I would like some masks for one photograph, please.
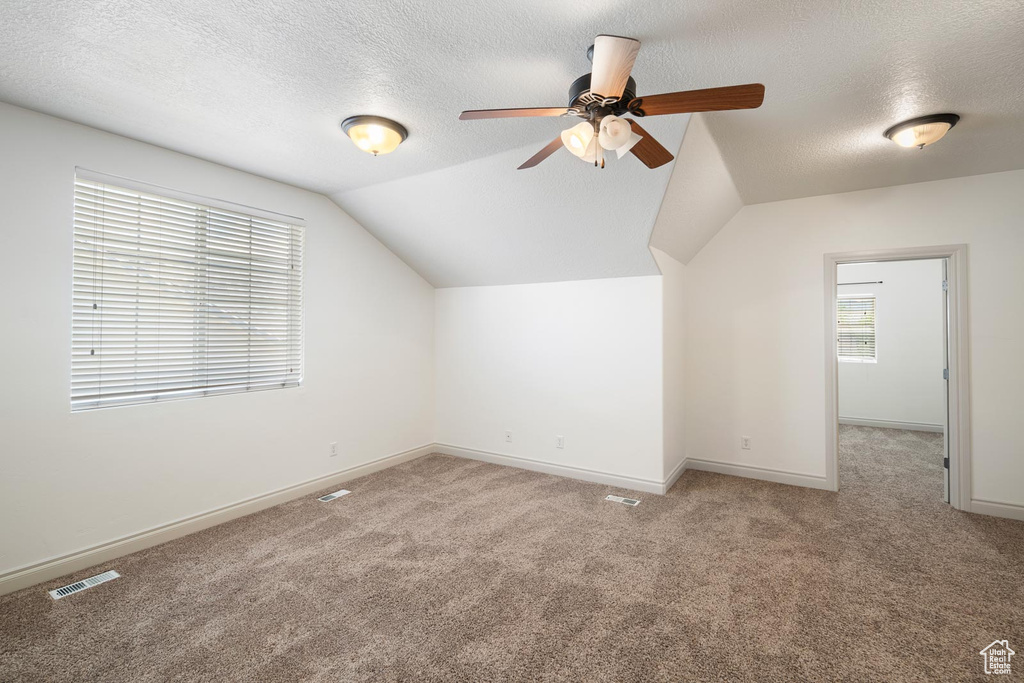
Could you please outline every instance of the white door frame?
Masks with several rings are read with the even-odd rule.
[[[824,258],[825,274],[825,332],[826,482],[829,490],[838,491],[838,414],[837,301],[837,266],[842,263],[948,258],[947,288],[948,302],[948,430],[950,469],[950,504],[957,509],[971,511],[971,463],[967,270],[967,244],[911,248],[862,251],[826,254]]]

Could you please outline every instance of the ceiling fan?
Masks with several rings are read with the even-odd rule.
[[[762,84],[750,84],[637,97],[635,81],[630,74],[640,47],[640,41],[630,38],[600,34],[586,54],[592,63],[592,72],[577,78],[569,88],[569,103],[567,107],[550,107],[474,110],[464,111],[459,115],[460,120],[500,118],[574,116],[584,120],[563,132],[535,155],[519,166],[519,170],[534,167],[563,146],[576,156],[598,167],[604,168],[604,151],[615,151],[619,159],[630,151],[649,168],[657,168],[675,158],[633,119],[622,117],[627,114],[634,117],[756,108],[762,104],[765,89]]]

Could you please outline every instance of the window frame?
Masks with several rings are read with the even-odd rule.
[[[874,364],[878,363],[878,302],[877,295],[870,293],[860,293],[858,294],[838,294],[836,304],[836,327],[837,331],[836,344],[836,355],[838,363]],[[872,331],[874,352],[872,357],[861,357],[841,356],[840,351],[840,339],[842,326],[839,321],[840,309],[840,302],[845,299],[872,299],[873,321]]]
[[[305,377],[305,221],[299,218],[76,167],[74,180],[73,258],[71,336],[69,394],[71,413],[286,388],[302,388]],[[91,187],[102,186],[131,194],[148,197],[168,204],[182,202],[192,205],[197,214],[187,226],[195,231],[195,245],[189,255],[199,277],[192,280],[189,294],[173,289],[192,329],[191,339],[176,348],[199,343],[204,351],[194,355],[191,365],[177,358],[179,383],[190,386],[167,387],[161,367],[164,356],[176,353],[158,345],[151,359],[158,367],[144,379],[138,378],[140,340],[124,344],[120,355],[135,373],[135,377],[118,380],[136,387],[103,395],[104,371],[102,360],[91,373],[83,361],[81,331],[77,328],[88,319],[95,327],[97,318],[82,316],[82,299],[94,295],[93,310],[104,305],[108,252],[82,240],[83,234],[92,229],[93,239],[108,230],[105,213],[90,229],[80,226],[80,195]],[[237,296],[211,283],[226,272],[233,277],[240,271],[250,293],[242,313],[221,308],[220,318],[227,321],[226,339],[206,328],[211,319],[211,305],[230,306],[224,296]],[[264,357],[254,361],[252,338],[275,335],[274,348],[284,350],[286,360],[275,365]],[[248,259],[244,248],[231,254],[241,266],[229,265],[229,272],[213,262],[225,259],[210,242],[238,240],[248,234]],[[147,333],[161,335],[166,328],[162,305],[141,304],[135,295],[136,314],[154,316]],[[274,286],[283,292],[284,305],[270,300],[278,310],[271,314],[254,290]],[[139,275],[161,268],[165,255],[133,261],[120,256],[120,262],[134,264]],[[270,256],[256,254],[263,246],[258,242],[269,227],[284,246]],[[88,286],[79,281],[88,278],[88,268],[80,268],[78,261],[84,255],[104,264],[94,270],[94,283]],[[150,244],[141,236],[144,230],[164,239],[163,228],[146,226],[140,221],[137,228],[139,254]],[[277,263],[277,282],[252,276]],[[92,376],[96,389],[92,394],[76,394],[76,387],[91,387],[81,376]],[[168,284],[157,280],[157,297],[163,297]],[[101,330],[98,345],[92,340],[93,354],[103,346]],[[217,351],[217,342],[228,344],[227,351]],[[116,328],[117,316],[106,322]],[[280,330],[271,333],[268,323]],[[97,296],[96,282],[102,282]]]

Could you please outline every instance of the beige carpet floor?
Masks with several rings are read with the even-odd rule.
[[[601,500],[617,489],[440,455],[426,457],[347,484],[354,494],[330,503],[302,499],[0,599],[0,681],[613,681],[984,680],[979,650],[999,637],[1020,652],[1012,680],[1024,671],[1024,523],[956,512],[941,502],[940,437],[935,434],[843,427],[840,494],[691,471],[664,497],[642,494],[638,509]],[[112,567],[124,577],[54,603],[44,591]]]

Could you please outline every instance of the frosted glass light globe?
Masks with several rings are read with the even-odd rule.
[[[608,115],[601,119],[599,130],[599,141],[601,146],[607,150],[615,150],[629,142],[632,134],[632,128],[626,119],[613,115]]]
[[[588,147],[594,138],[594,131],[591,122],[584,121],[561,133],[561,138],[564,146],[574,155],[581,158],[587,153]]]
[[[587,147],[584,154],[580,158],[587,163],[603,165],[603,150],[599,144],[597,137],[593,137]]]
[[[921,147],[926,146],[935,142],[942,138],[950,128],[950,124],[943,122],[923,124],[901,130],[892,136],[892,140],[902,147]]]
[[[958,123],[960,116],[950,113],[923,116],[902,122],[891,127],[885,131],[884,136],[901,146],[909,148],[914,147],[922,148],[932,144],[943,138],[950,129]]]
[[[342,124],[342,129],[359,149],[375,156],[392,152],[405,140],[408,134],[404,127],[392,120],[376,116],[360,115],[347,118]]]

